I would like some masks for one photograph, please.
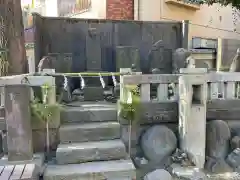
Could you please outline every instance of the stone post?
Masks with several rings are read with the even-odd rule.
[[[204,168],[205,160],[206,123],[206,108],[207,88],[207,84],[206,77],[207,69],[201,68],[192,68],[186,69],[185,68],[180,70],[181,75],[179,78],[179,124],[180,144],[180,148],[188,153],[189,157],[198,168]]]
[[[31,120],[30,111],[30,87],[26,85],[9,85],[5,87],[5,105],[6,115],[5,113],[7,132],[8,157],[8,161],[18,161],[31,160],[33,157],[32,136],[32,132],[30,118]]]

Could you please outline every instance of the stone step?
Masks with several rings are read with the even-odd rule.
[[[87,105],[79,107],[76,107],[64,108],[61,113],[61,122],[66,124],[73,123],[95,122],[110,121],[117,121],[117,109],[115,105],[107,105],[103,106],[95,104],[92,104],[92,107],[91,107]]]
[[[117,122],[98,122],[96,123],[74,124],[62,125],[60,128],[59,132],[60,138],[60,142],[64,144],[69,143],[74,143],[92,141],[111,140],[120,138],[120,124]]]
[[[74,164],[93,161],[99,161],[114,160],[125,159],[127,156],[125,146],[121,140],[119,139],[115,139],[117,140],[108,140],[104,141],[88,142],[79,143],[67,144],[60,144],[58,147],[56,154],[56,159],[58,164]]]
[[[136,175],[135,168],[131,160],[118,160],[114,161],[107,161],[91,162],[79,164],[59,165],[48,165],[44,173],[44,180],[58,180],[62,179],[67,180],[94,180],[101,180],[105,179],[110,180],[130,180],[135,179]]]

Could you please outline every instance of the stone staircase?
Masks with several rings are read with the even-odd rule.
[[[125,146],[120,138],[120,125],[117,121],[117,114],[116,105],[104,103],[91,103],[91,104],[84,102],[79,105],[65,108],[61,115],[62,124],[59,131],[60,143],[56,152],[56,164],[52,165],[48,165],[44,173],[44,180],[58,180],[62,179],[67,180],[129,180],[135,179],[135,168],[132,162],[128,157]]]

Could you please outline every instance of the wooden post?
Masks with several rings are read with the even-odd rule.
[[[10,161],[17,161],[30,160],[33,158],[32,135],[31,121],[30,108],[30,87],[22,84],[16,85],[5,85],[5,107],[6,115],[5,113],[7,131],[8,159]]]

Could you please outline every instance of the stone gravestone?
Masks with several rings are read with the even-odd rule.
[[[119,72],[120,70],[120,68],[131,68],[132,64],[134,64],[136,68],[136,71],[140,72],[141,71],[140,66],[140,56],[138,48],[130,46],[117,46],[116,49],[116,71]]]
[[[5,98],[6,120],[7,134],[8,156],[8,161],[17,161],[30,160],[33,158],[32,135],[31,121],[30,110],[30,87],[25,85],[8,85],[10,86],[5,86],[5,90],[6,94]]]
[[[172,68],[173,68],[172,71],[173,74],[177,74],[179,73],[181,68],[185,68],[186,66],[186,60],[190,55],[191,53],[185,49],[184,48],[180,48],[178,49],[173,53]]]
[[[210,122],[209,122],[206,127],[206,155],[217,159],[225,159],[229,151],[229,145],[231,136],[231,132],[230,129],[225,121],[221,120],[215,120]]]

